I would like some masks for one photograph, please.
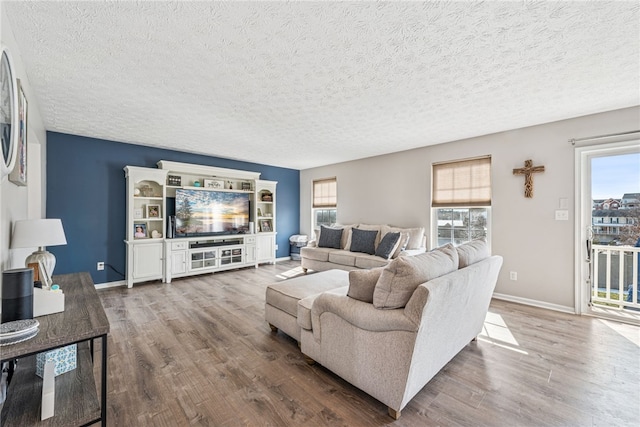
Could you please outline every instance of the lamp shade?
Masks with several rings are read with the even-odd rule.
[[[31,219],[29,220],[19,220],[15,222],[11,243],[11,249],[64,245],[67,243],[62,223],[60,219]]]

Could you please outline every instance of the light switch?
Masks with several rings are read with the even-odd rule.
[[[568,210],[556,210],[555,213],[555,220],[561,221],[565,221],[569,220],[569,214]]]
[[[559,201],[559,209],[565,209],[565,210],[569,208],[568,203],[568,198],[560,198]]]

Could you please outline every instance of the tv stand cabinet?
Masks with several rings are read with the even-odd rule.
[[[212,236],[167,239],[165,247],[165,259],[167,259],[165,275],[165,282],[170,283],[175,278],[245,267],[257,267],[255,255],[255,235],[236,235]]]

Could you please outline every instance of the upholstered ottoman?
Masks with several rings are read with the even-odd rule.
[[[338,270],[329,270],[321,272],[303,276],[269,285],[266,290],[265,307],[265,318],[273,331],[280,330],[300,342],[300,327],[297,322],[298,312],[298,302],[304,298],[306,306],[310,307],[314,297],[326,291],[348,286],[348,271]]]

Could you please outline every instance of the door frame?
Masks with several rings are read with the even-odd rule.
[[[640,140],[637,136],[625,141],[607,143],[579,145],[575,147],[575,232],[574,252],[575,256],[574,275],[575,279],[574,302],[574,310],[576,314],[590,314],[589,302],[591,289],[591,284],[587,282],[590,266],[586,261],[588,256],[586,244],[592,220],[591,173],[591,166],[590,162],[592,158],[635,153],[640,153]]]

